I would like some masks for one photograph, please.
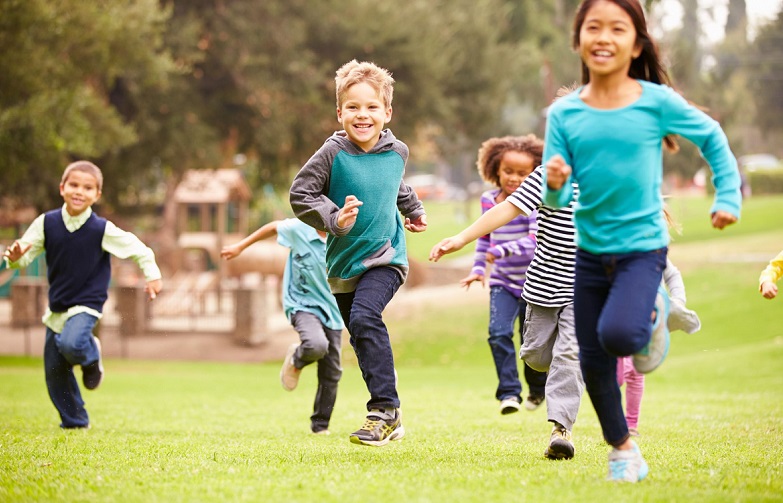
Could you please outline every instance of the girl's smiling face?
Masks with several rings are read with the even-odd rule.
[[[366,152],[371,150],[379,140],[380,134],[386,124],[390,121],[392,114],[392,108],[385,105],[383,98],[377,90],[367,82],[360,82],[349,87],[346,91],[341,105],[337,110],[338,119],[346,132],[350,140]]]
[[[506,197],[515,191],[535,168],[534,158],[529,154],[525,152],[515,151],[508,151],[504,153],[498,168],[498,177],[500,189]]]
[[[637,33],[630,15],[617,4],[609,0],[598,0],[587,12],[579,31],[579,50],[580,56],[590,72],[591,81],[596,77],[605,77],[617,75],[627,76],[632,60],[640,55],[642,48],[637,42]]]

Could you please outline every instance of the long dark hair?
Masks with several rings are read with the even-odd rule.
[[[632,78],[670,86],[671,82],[667,72],[661,63],[657,45],[649,34],[643,8],[639,0],[606,0],[614,3],[625,11],[632,20],[636,33],[636,42],[642,49],[640,55],[632,60],[628,75]],[[573,24],[572,43],[572,49],[578,50],[580,43],[580,31],[590,8],[600,0],[583,0],[577,10]],[[675,153],[679,149],[673,136],[666,136],[663,141],[666,148]],[[583,60],[581,64],[582,74],[582,84],[589,84],[589,71]]]

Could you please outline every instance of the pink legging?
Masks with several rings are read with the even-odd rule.
[[[617,359],[617,377],[618,385],[621,386],[625,383],[626,420],[628,428],[637,429],[642,398],[644,390],[645,376],[639,373],[635,370],[631,356],[621,357]]]

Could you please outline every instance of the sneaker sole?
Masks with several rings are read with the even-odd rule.
[[[404,426],[400,425],[386,438],[382,440],[377,441],[367,440],[362,439],[357,436],[350,436],[350,442],[359,445],[363,445],[379,447],[387,445],[390,441],[394,441],[402,439],[405,435],[405,431]]]
[[[520,408],[518,404],[516,407],[512,406],[508,406],[501,408],[500,413],[503,415],[513,414],[514,413],[519,412]]]
[[[572,459],[574,456],[574,450],[573,446],[560,445],[557,444],[548,446],[544,453],[546,458],[554,460],[563,460]]]

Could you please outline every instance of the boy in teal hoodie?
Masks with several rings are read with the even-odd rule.
[[[408,147],[384,127],[392,118],[393,79],[388,71],[372,63],[353,60],[339,69],[336,75],[337,117],[344,129],[334,133],[303,167],[294,179],[290,192],[290,203],[296,216],[313,227],[328,232],[326,258],[328,280],[344,321],[370,396],[367,406],[368,413],[364,425],[349,437],[352,443],[381,446],[404,437],[392,350],[388,332],[382,318],[382,312],[406,278],[408,269],[404,228],[412,232],[423,232],[427,226],[424,208],[414,192],[402,179],[408,156]]]

